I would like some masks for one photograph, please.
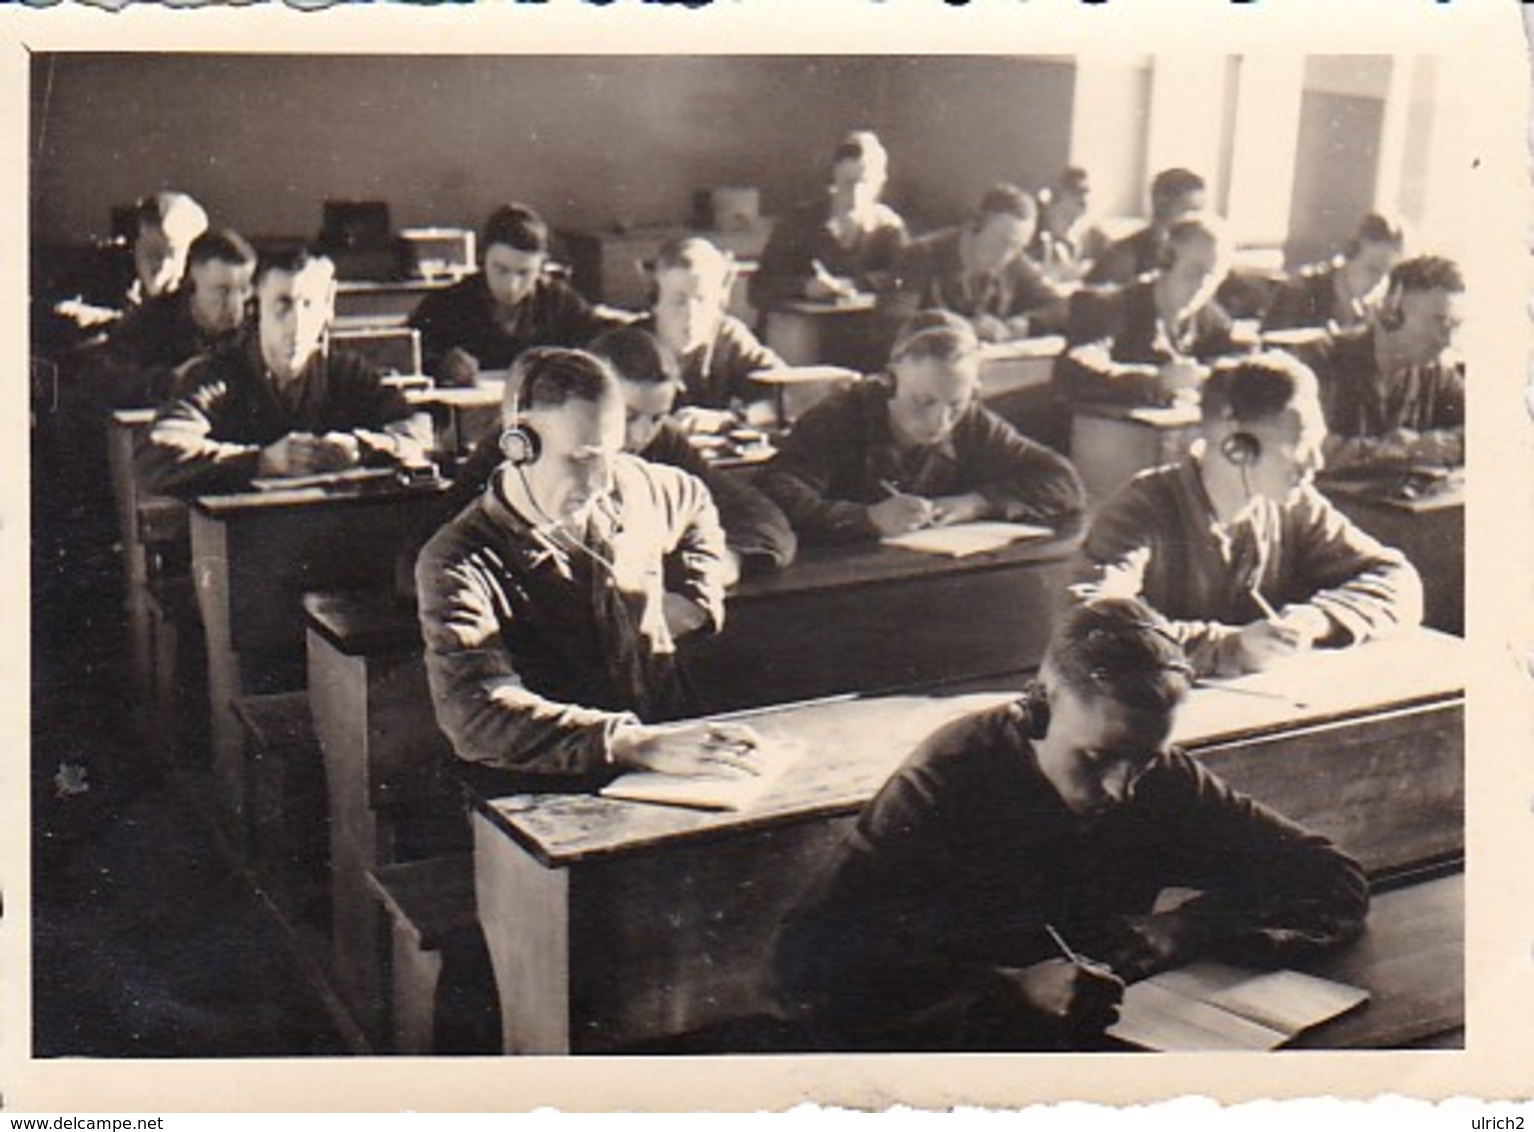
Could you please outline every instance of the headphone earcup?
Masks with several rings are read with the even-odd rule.
[[[1051,712],[1047,694],[1044,686],[1036,681],[1028,689],[1025,705],[1029,721],[1029,737],[1036,740],[1043,739],[1048,731],[1051,718]]]
[[[535,463],[541,452],[541,440],[536,431],[525,425],[516,425],[504,430],[501,435],[499,444],[503,457],[514,466],[522,467]]]
[[[1260,456],[1262,448],[1260,440],[1253,433],[1243,430],[1231,434],[1222,441],[1220,446],[1222,454],[1230,463],[1239,467],[1246,467],[1255,463]]]
[[[1399,299],[1393,302],[1388,299],[1377,310],[1376,319],[1379,326],[1388,331],[1398,330],[1403,325],[1404,317],[1399,304]]]

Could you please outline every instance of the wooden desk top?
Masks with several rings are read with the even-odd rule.
[[[285,510],[317,517],[330,510],[393,503],[407,498],[436,496],[446,491],[448,486],[444,481],[410,486],[394,484],[384,487],[369,487],[358,490],[335,490],[324,487],[309,487],[198,496],[189,504],[194,513],[216,521],[229,522],[246,515],[267,515]]]
[[[1463,1025],[1465,970],[1465,913],[1463,872],[1380,893],[1373,898],[1364,934],[1349,947],[1304,964],[1303,969],[1326,978],[1369,989],[1372,997],[1363,1007],[1300,1035],[1288,1048],[1395,1048]]]
[[[1018,693],[1015,687],[1004,691],[834,699],[767,708],[732,716],[750,721],[764,736],[791,740],[812,754],[746,812],[714,813],[606,799],[587,794],[524,794],[478,800],[482,811],[548,867],[566,866],[585,859],[635,851],[678,839],[723,835],[787,821],[858,810],[928,733],[959,715],[1004,702]],[[1196,688],[1174,731],[1174,740],[1190,749],[1274,731],[1375,713],[1383,708],[1454,698],[1463,687],[1463,641],[1428,629],[1318,657],[1309,673],[1284,672],[1247,679],[1250,692],[1273,690],[1286,697],[1303,691],[1307,706],[1296,709],[1293,700],[1207,688]]]
[[[769,314],[789,313],[814,317],[831,317],[870,313],[875,309],[877,300],[873,294],[860,293],[847,299],[833,300],[793,299],[771,308]]]
[[[1017,542],[994,552],[960,558],[922,553],[875,543],[850,546],[806,548],[793,565],[783,571],[742,581],[730,590],[727,601],[732,605],[865,586],[1059,562],[1074,551],[1083,535],[1084,524],[1078,521],[1067,524],[1055,538]],[[307,594],[304,604],[309,624],[344,654],[353,655],[420,647],[414,602],[387,592],[336,593]],[[263,502],[274,492],[256,497]]]
[[[1340,506],[1347,508],[1355,505],[1418,514],[1463,509],[1466,497],[1466,484],[1462,475],[1452,481],[1413,497],[1400,491],[1405,478],[1402,472],[1392,471],[1369,477],[1322,478],[1317,485],[1321,491]]]

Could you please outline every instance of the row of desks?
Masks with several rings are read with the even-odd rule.
[[[807,753],[795,771],[746,812],[709,813],[568,794],[480,795],[473,820],[478,910],[496,972],[507,1053],[605,1052],[773,1012],[766,974],[775,928],[862,805],[924,736],[949,718],[1017,694],[1016,681],[1002,691],[859,698],[767,709],[749,718],[762,733],[799,744]],[[1378,877],[1463,852],[1463,648],[1457,639],[1422,630],[1395,640],[1316,657],[1306,670],[1247,680],[1240,691],[1214,687],[1196,689],[1173,736],[1235,786],[1336,840]],[[1415,959],[1407,978],[1397,963],[1424,951],[1439,962],[1462,950],[1462,905],[1441,886],[1420,897],[1395,896],[1382,904],[1366,942],[1328,961],[1377,993],[1371,1016],[1335,1031],[1336,1044],[1386,1044],[1455,1028],[1462,1022],[1462,994],[1447,992],[1462,975],[1454,965],[1429,971]],[[1427,927],[1414,929],[1421,900],[1432,906]]]

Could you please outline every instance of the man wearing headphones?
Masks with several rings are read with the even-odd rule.
[[[1066,333],[1071,346],[1056,365],[1055,380],[1066,401],[1167,405],[1196,399],[1210,362],[1238,351],[1231,320],[1213,296],[1225,274],[1226,246],[1223,232],[1214,219],[1189,215],[1171,224],[1161,250],[1161,269],[1118,290],[1076,292]]]
[[[1422,613],[1422,581],[1403,555],[1360,531],[1316,490],[1312,479],[1322,466],[1325,432],[1314,374],[1288,354],[1271,353],[1220,366],[1203,389],[1201,438],[1181,463],[1141,473],[1098,510],[1084,547],[1099,593],[1140,595],[1168,619],[1199,675],[1235,675],[1256,670],[1312,646],[1343,646],[1419,623]]]
[[[542,347],[521,354],[509,381],[517,388],[514,421],[499,437],[503,460],[483,495],[435,534],[416,560],[416,580],[428,675],[437,721],[462,760],[486,767],[596,779],[628,768],[682,774],[752,774],[756,736],[747,728],[721,724],[663,724],[691,713],[675,662],[675,639],[687,632],[717,630],[722,623],[726,564],[724,540],[713,503],[701,481],[675,468],[652,464],[624,453],[625,413],[618,380],[607,363],[583,351]]]
[[[679,423],[694,431],[719,431],[714,426],[732,419],[728,412],[708,412],[738,408],[751,401],[770,401],[770,392],[749,382],[751,373],[784,368],[786,363],[758,340],[746,325],[725,311],[736,272],[733,259],[703,237],[673,239],[661,248],[654,261],[651,311],[635,324],[654,335],[673,362],[681,379]]]
[[[1326,458],[1334,471],[1404,468],[1414,464],[1459,467],[1465,460],[1465,369],[1450,352],[1463,317],[1464,279],[1457,265],[1449,259],[1428,254],[1400,262],[1391,272],[1388,286],[1373,327],[1357,335],[1341,336],[1296,349],[1296,353],[1315,369],[1324,391],[1324,407],[1330,435]]]
[[[863,810],[855,827],[784,925],[775,953],[780,1000],[808,1025],[815,1045],[828,1050],[1053,1050],[1101,1048],[1126,983],[1206,954],[1250,964],[1282,963],[1357,935],[1368,907],[1363,870],[1331,844],[1235,792],[1167,741],[1194,674],[1167,624],[1135,599],[1101,599],[1070,608],[1057,626],[1035,685],[1019,700],[960,719],[930,735]],[[1170,908],[1156,899],[1168,887],[1199,893]]]
[[[1024,252],[1035,233],[1038,212],[1033,198],[1011,184],[997,184],[985,192],[973,217],[965,224],[930,234],[909,244],[900,260],[900,292],[915,308],[944,309],[968,318],[982,342],[1004,342],[1061,328],[1065,317],[1065,291],[1051,282]]]
[[[887,374],[833,394],[804,414],[758,479],[758,486],[778,503],[803,541],[825,543],[869,541],[929,526],[988,519],[1055,524],[1083,509],[1085,492],[1074,469],[1061,455],[1025,437],[978,402],[980,346],[967,321],[945,311],[917,314],[896,342]]]
[[[549,227],[540,215],[526,205],[510,204],[497,209],[487,220],[480,236],[481,271],[421,301],[409,323],[421,332],[424,369],[444,385],[471,386],[480,370],[504,370],[521,351],[536,345],[580,346],[609,324],[572,286],[545,273],[551,246]]]
[[[256,271],[257,316],[255,331],[230,348],[197,360],[180,376],[175,394],[159,408],[145,444],[136,455],[136,471],[146,491],[184,495],[248,490],[255,479],[279,479],[337,472],[364,465],[410,464],[423,460],[430,441],[429,417],[414,412],[399,391],[383,384],[379,373],[357,356],[325,349],[325,336],[334,312],[335,268],[329,259],[295,247],[264,257]]]

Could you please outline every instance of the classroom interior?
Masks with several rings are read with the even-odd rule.
[[[797,876],[841,833],[889,753],[828,760],[781,823],[671,811],[566,826],[559,796],[458,782],[425,694],[415,613],[391,591],[390,552],[420,495],[243,506],[236,497],[168,513],[149,500],[124,504],[120,462],[133,421],[82,431],[63,419],[69,366],[33,343],[31,464],[33,1047],[37,1057],[211,1057],[514,1052],[730,1052],[772,1049],[777,1030],[735,1026],[760,1012],[757,972],[716,958],[758,953]],[[711,231],[749,271],[776,216],[823,191],[827,156],[849,129],[875,130],[891,156],[885,199],[917,235],[961,222],[997,181],[1036,191],[1070,165],[1089,172],[1092,216],[1114,236],[1143,223],[1151,176],[1174,165],[1200,171],[1234,244],[1236,270],[1268,282],[1335,253],[1373,207],[1403,218],[1411,250],[1456,256],[1467,237],[1456,172],[1465,165],[1451,106],[1458,61],[1444,57],[1311,55],[538,57],[45,53],[32,58],[29,217],[34,290],[111,239],[122,206],[162,187],[183,190],[260,247],[316,237],[330,202],[386,202],[390,230],[475,229],[498,204],[522,200],[546,216],[571,279],[591,300],[630,310],[644,303],[642,263],[670,235]],[[1429,635],[1405,643],[1393,663],[1331,668],[1299,713],[1196,714],[1182,740],[1233,781],[1282,809],[1302,811],[1358,853],[1379,883],[1382,922],[1411,939],[1362,1013],[1322,1036],[1321,1045],[1461,1046],[1464,997],[1441,974],[1463,951],[1463,502],[1426,511],[1374,507],[1381,538],[1411,547],[1429,588]],[[699,657],[714,710],[752,710],[837,695],[855,698],[793,724],[847,752],[933,727],[958,705],[1021,687],[1042,655],[1049,608],[1068,577],[1064,549],[1017,547],[975,562],[806,560],[732,594],[733,629]],[[362,253],[342,263],[339,319],[353,333],[396,327],[428,288]],[[741,290],[733,307],[791,362],[866,365],[866,355],[840,356],[822,318],[770,319]],[[1186,433],[1158,428],[1099,436],[1094,495],[1186,445]],[[1046,399],[1052,354],[994,369],[993,404],[1025,433]],[[499,395],[443,399],[435,418],[459,446]],[[757,220],[714,232],[711,191],[749,188]],[[507,982],[503,972],[529,960],[566,993]],[[740,916],[714,914],[745,877],[760,895]],[[1373,952],[1346,956],[1334,974],[1369,979]],[[188,546],[161,557],[159,529]],[[617,976],[596,960],[617,939]]]

